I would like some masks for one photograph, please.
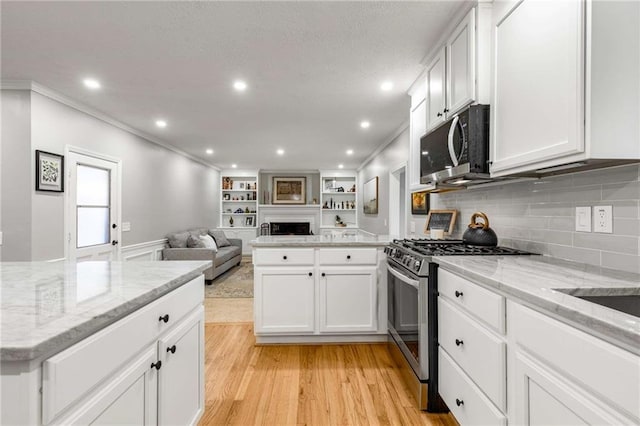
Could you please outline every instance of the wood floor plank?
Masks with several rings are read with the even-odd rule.
[[[296,345],[256,346],[251,323],[212,323],[205,326],[205,411],[200,422],[200,426],[217,425],[328,425],[418,425],[453,426],[457,424],[450,414],[428,414],[417,409],[413,398],[404,384],[385,346],[380,344],[334,345]]]

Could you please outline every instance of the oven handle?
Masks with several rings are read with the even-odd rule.
[[[388,263],[388,271],[394,276],[403,282],[419,290],[419,281],[410,278],[398,271],[390,265]]]

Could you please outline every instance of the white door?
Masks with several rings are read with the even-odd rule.
[[[119,241],[120,237],[119,222],[120,213],[119,208],[120,193],[119,162],[71,151],[67,155],[69,167],[69,183],[67,195],[66,221],[67,225],[67,259],[74,261],[101,260],[114,260],[119,258]]]
[[[427,131],[445,121],[446,112],[445,107],[445,49],[443,48],[438,55],[429,65],[426,72],[426,77],[427,93],[426,97],[427,115]]]
[[[473,102],[475,98],[475,9],[472,9],[456,29],[446,44],[447,70],[447,112],[452,115],[461,108]]]

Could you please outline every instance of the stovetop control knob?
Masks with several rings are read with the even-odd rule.
[[[419,260],[415,260],[414,264],[414,268],[415,270],[419,270],[422,262]]]

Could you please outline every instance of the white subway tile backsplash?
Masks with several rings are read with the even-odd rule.
[[[432,195],[432,208],[454,208],[459,210],[460,216],[454,235],[459,238],[467,226],[471,214],[476,211],[484,211],[489,217],[492,227],[498,235],[500,244],[537,253],[598,266],[636,272],[640,271],[640,166],[637,164],[552,177],[534,181],[526,181],[490,187]],[[614,234],[603,234],[575,232],[575,206],[613,205]]]

